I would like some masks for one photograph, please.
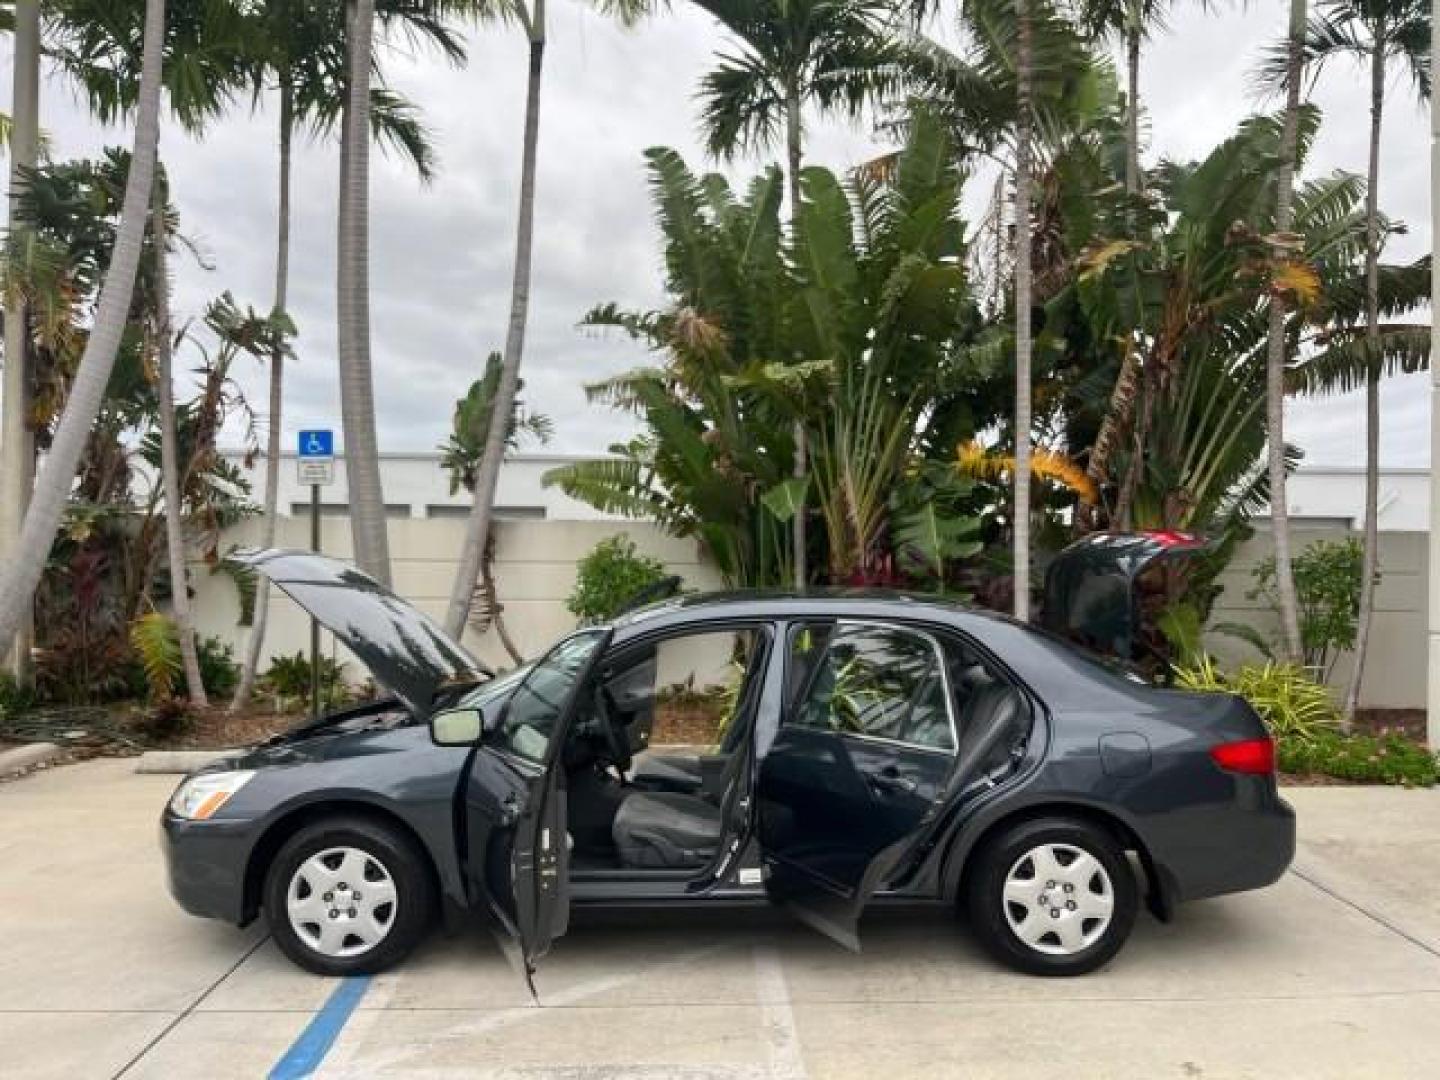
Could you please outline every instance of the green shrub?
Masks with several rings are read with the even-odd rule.
[[[1284,772],[1302,775],[1320,775],[1360,782],[1410,786],[1431,786],[1440,781],[1440,760],[1422,746],[1399,735],[1376,736],[1364,735],[1347,735],[1327,731],[1309,740],[1283,739],[1277,743],[1278,766]]]
[[[657,559],[639,554],[633,541],[623,533],[602,541],[578,563],[575,587],[567,600],[567,608],[584,623],[605,622],[622,613],[643,591],[660,585],[668,576],[664,565]]]
[[[302,706],[309,701],[311,689],[311,666],[308,656],[302,651],[291,656],[279,655],[273,658],[261,681],[262,689],[278,698],[282,709],[289,709]],[[319,659],[322,703],[332,704],[347,699],[347,688],[343,678],[344,664],[322,655]]]
[[[209,696],[220,698],[229,697],[239,683],[240,669],[234,658],[233,648],[217,636],[197,638],[196,647],[202,682]]]
[[[1294,557],[1293,575],[1299,609],[1299,625],[1306,666],[1327,678],[1337,655],[1355,645],[1363,569],[1363,550],[1358,540],[1349,539],[1341,541],[1315,541]],[[1275,559],[1271,557],[1258,564],[1252,573],[1257,585],[1246,594],[1249,599],[1265,599],[1278,615],[1280,611]]]
[[[1210,656],[1201,656],[1192,665],[1176,668],[1176,685],[1185,689],[1238,694],[1246,699],[1260,716],[1276,739],[1308,741],[1338,729],[1341,718],[1327,688],[1311,679],[1304,670],[1296,666],[1271,662],[1241,666],[1232,676],[1221,672]]]
[[[15,716],[28,711],[38,704],[38,698],[33,688],[19,686],[9,672],[0,671],[0,717]]]

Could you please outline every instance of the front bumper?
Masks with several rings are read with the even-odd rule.
[[[249,821],[218,819],[194,821],[177,817],[167,807],[160,820],[160,844],[165,859],[169,891],[181,908],[192,915],[218,919],[238,925],[249,921],[245,911],[245,875],[252,843],[253,824]]]

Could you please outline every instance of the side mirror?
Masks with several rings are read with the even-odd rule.
[[[430,717],[429,724],[432,741],[439,746],[473,746],[481,740],[484,730],[484,715],[480,709],[470,708],[459,708],[440,712]]]

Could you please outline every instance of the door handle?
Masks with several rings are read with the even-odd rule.
[[[895,768],[887,768],[876,774],[872,774],[870,779],[873,786],[886,792],[899,791],[909,794],[914,794],[918,789],[918,784],[912,779],[902,775]]]

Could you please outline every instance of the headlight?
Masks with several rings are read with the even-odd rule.
[[[170,809],[177,816],[193,820],[204,820],[210,818],[238,791],[254,776],[253,770],[234,770],[200,774],[183,781],[170,800]]]

